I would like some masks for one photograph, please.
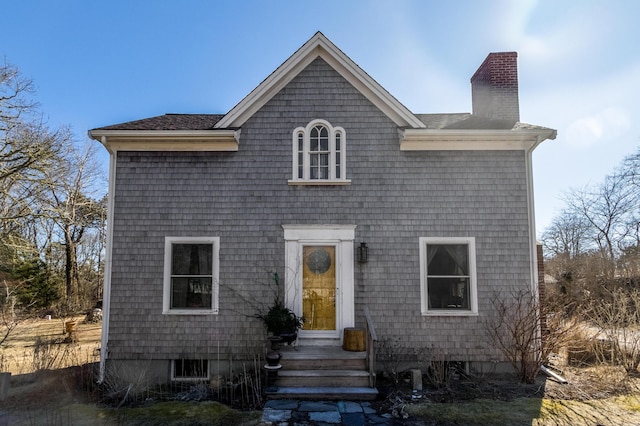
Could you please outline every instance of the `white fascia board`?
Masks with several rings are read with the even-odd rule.
[[[281,65],[219,121],[215,124],[215,128],[239,127],[314,60],[319,56],[328,63],[358,90],[398,125],[403,127],[424,128],[425,126],[418,118],[399,102],[322,34],[317,33]]]
[[[240,130],[223,129],[223,130],[104,130],[95,130],[89,131],[89,136],[102,143],[109,152],[126,151],[237,151],[240,137]]]
[[[464,130],[420,129],[404,129],[399,131],[400,135],[400,150],[405,151],[480,150],[519,150],[530,151],[545,139],[555,139],[556,130]]]

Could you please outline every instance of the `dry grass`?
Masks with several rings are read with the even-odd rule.
[[[23,322],[0,351],[13,376],[8,400],[0,403],[0,425],[69,424],[100,424],[105,425],[152,424],[160,418],[166,424],[198,424],[200,418],[204,424],[258,424],[260,415],[221,410],[219,404],[158,403],[138,408],[108,408],[97,405],[91,368],[78,366],[97,361],[101,330],[101,323],[83,323],[84,317],[78,317],[77,343],[61,343],[65,338],[63,320],[33,320]],[[550,379],[542,380],[541,391],[529,397],[515,392],[512,398],[488,398],[486,394],[479,394],[474,400],[460,400],[446,403],[428,402],[429,396],[419,402],[405,401],[410,418],[407,424],[444,425],[557,425],[615,425],[640,424],[640,378],[626,374],[624,368],[607,365],[568,365],[568,354],[558,361],[556,366],[569,383],[564,385]],[[42,360],[53,357],[60,360],[53,371],[41,370],[34,352],[43,352]],[[170,416],[185,410],[195,417],[186,418],[182,413],[173,421]],[[69,363],[77,366],[63,370]]]
[[[49,321],[42,319],[32,319],[21,321],[0,349],[0,370],[10,372],[14,375],[32,373],[42,369],[54,369],[97,362],[99,358],[99,353],[102,323],[84,323],[85,315],[65,319],[53,319]],[[74,341],[71,342],[64,330],[64,322],[73,319],[77,321],[77,329]]]

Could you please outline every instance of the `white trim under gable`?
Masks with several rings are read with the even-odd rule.
[[[324,60],[377,107],[400,127],[425,128],[424,124],[410,111],[365,72],[320,32],[318,32],[232,109],[219,121],[214,125],[216,129],[241,127],[247,120],[314,60],[319,57]]]
[[[238,151],[241,130],[218,130],[103,130],[97,129],[89,131],[89,137],[102,143],[111,154],[120,151],[216,151],[229,152]]]
[[[537,130],[472,130],[434,129],[399,129],[400,151],[445,151],[468,150],[520,150],[527,151],[532,150],[543,141],[547,139],[555,139],[556,131],[551,129]]]

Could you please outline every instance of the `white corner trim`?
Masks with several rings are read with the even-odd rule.
[[[108,355],[108,350],[110,318],[110,307],[111,287],[112,265],[113,229],[113,225],[115,198],[115,185],[117,156],[112,152],[109,157],[110,158],[109,165],[108,192],[106,242],[105,261],[103,283],[103,314],[101,340],[98,383],[103,383],[106,371],[106,362]]]

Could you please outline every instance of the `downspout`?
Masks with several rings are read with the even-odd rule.
[[[537,251],[537,239],[535,219],[535,210],[534,193],[533,176],[532,155],[534,150],[540,143],[546,139],[541,137],[541,135],[537,135],[535,143],[526,151],[526,165],[527,181],[529,228],[529,241],[531,281],[531,287],[532,295],[538,308],[538,318],[536,326],[535,350],[536,358],[540,357],[542,350],[541,305],[539,294],[539,289]]]
[[[117,151],[109,151],[110,156],[109,167],[108,196],[107,215],[106,244],[105,265],[103,291],[103,317],[100,356],[99,372],[98,383],[102,383],[105,378],[106,361],[108,354],[108,343],[110,310],[110,297],[111,283],[112,261],[113,225],[115,197],[115,189],[116,167]],[[107,140],[106,136],[102,136],[101,141],[102,145],[107,147]]]
[[[543,140],[540,135],[536,136],[536,141],[526,152],[526,156],[525,160],[526,164],[527,184],[528,223],[529,227],[529,239],[531,286],[531,291],[537,295],[538,285],[537,256],[537,239],[535,219],[535,210],[534,191],[533,178],[532,155],[534,150]]]

